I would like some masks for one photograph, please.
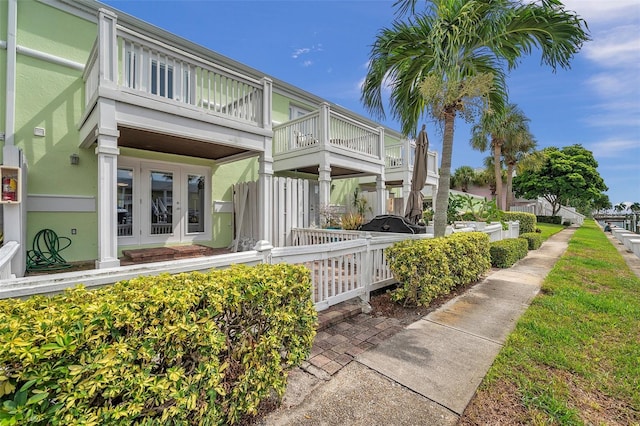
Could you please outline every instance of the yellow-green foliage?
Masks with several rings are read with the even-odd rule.
[[[520,234],[519,238],[527,239],[528,243],[528,250],[535,250],[539,248],[541,246],[542,242],[542,235],[539,233],[532,232],[528,233]]]
[[[399,283],[398,287],[393,293],[393,300],[401,301],[406,305],[427,305],[438,296],[449,293],[455,286],[465,285],[477,280],[490,268],[489,245],[489,238],[487,234],[479,232],[453,234],[449,237],[419,240],[406,240],[395,244],[386,250],[386,254],[390,267]]]
[[[534,232],[537,224],[537,220],[535,215],[530,213],[520,212],[503,212],[502,220],[507,221],[519,221],[519,234]]]
[[[311,299],[309,271],[302,266],[281,265],[236,266],[228,270],[137,278],[94,291],[77,288],[51,298],[38,296],[25,300],[3,300],[0,305],[0,424],[82,424],[233,424],[246,414],[254,414],[259,403],[273,391],[282,395],[286,386],[286,370],[306,359],[314,338],[317,315]]]
[[[528,252],[528,243],[527,239],[519,238],[510,238],[490,243],[491,264],[495,267],[500,268],[506,268],[510,267],[519,260],[525,257]]]

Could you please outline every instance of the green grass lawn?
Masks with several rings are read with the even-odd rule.
[[[565,226],[556,224],[544,223],[537,223],[537,228],[538,228],[542,231],[541,234],[544,242],[544,240],[545,240],[554,234],[566,228]]]
[[[575,232],[563,257],[558,261],[545,280],[541,292],[520,320],[486,377],[473,403],[475,412],[482,412],[482,405],[494,405],[492,413],[486,411],[475,420],[494,420],[496,405],[502,408],[510,422],[525,424],[613,424],[640,425],[640,281],[627,266],[623,259],[598,226],[591,219]],[[538,224],[544,234],[559,225]]]

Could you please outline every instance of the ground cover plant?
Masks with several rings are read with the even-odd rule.
[[[584,225],[576,230],[563,257],[559,260],[545,280],[541,292],[520,320],[493,365],[461,420],[462,424],[640,424],[640,280],[629,269],[620,255],[594,221],[585,221]]]

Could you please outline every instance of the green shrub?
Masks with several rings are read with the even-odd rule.
[[[542,223],[561,224],[562,220],[562,216],[552,215],[554,216],[548,215],[549,216],[538,215],[536,218],[537,222]]]
[[[399,283],[398,288],[391,294],[394,300],[401,301],[406,305],[412,305],[425,306],[438,296],[449,293],[455,286],[465,285],[477,280],[490,268],[489,247],[489,238],[487,234],[479,232],[453,234],[449,237],[419,240],[407,240],[397,243],[385,251],[391,270]]]
[[[51,298],[37,296],[24,300],[0,300],[0,424],[71,424],[233,424],[245,415],[255,413],[259,403],[274,391],[282,395],[286,386],[286,370],[306,359],[313,341],[317,316],[311,297],[310,272],[302,266],[278,265],[239,266],[210,272],[135,278],[92,292],[80,287]]]
[[[490,247],[491,262],[492,266],[499,268],[506,268],[510,267],[518,261],[526,256],[528,252],[528,243],[526,239],[518,238],[510,238],[499,241],[491,242]]]
[[[528,244],[528,250],[534,250],[538,249],[541,245],[543,241],[541,233],[538,233],[535,232],[531,233],[525,233],[520,235],[519,238],[521,238],[527,240]]]
[[[537,222],[535,214],[530,213],[520,212],[503,212],[502,220],[507,221],[519,221],[519,233],[521,234],[530,232],[534,232],[536,227]]]

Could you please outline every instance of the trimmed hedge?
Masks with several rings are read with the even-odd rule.
[[[304,361],[309,353],[315,333],[317,314],[312,303],[310,273],[304,266],[282,265],[234,266],[228,270],[137,278],[93,291],[77,288],[51,298],[37,296],[24,300],[0,300],[0,423],[63,425],[72,424],[201,424],[205,425],[232,424],[248,414],[254,414],[260,402],[275,392],[282,396],[286,387],[287,369]]]
[[[468,284],[478,280],[490,267],[489,246],[489,238],[487,234],[480,232],[455,233],[447,237],[421,240],[407,240],[394,244],[385,251],[391,269],[399,284],[392,294],[393,300],[402,302],[406,305],[426,306],[434,299],[440,295],[447,294],[455,287]]]
[[[536,217],[533,213],[519,212],[503,212],[502,220],[507,221],[514,221],[518,220],[520,222],[519,227],[519,233],[521,234],[531,232],[535,232],[536,227],[537,223]]]
[[[527,240],[528,244],[528,250],[534,250],[538,249],[541,245],[543,241],[542,239],[542,235],[539,233],[534,232],[532,233],[525,233],[520,235],[519,238],[521,238]]]
[[[547,216],[537,215],[536,218],[537,222],[542,223],[558,224],[559,226],[562,222],[562,217],[560,216],[554,215],[556,216],[550,216],[552,215]]]
[[[510,238],[499,241],[491,242],[490,247],[491,262],[492,266],[499,268],[506,268],[510,267],[518,261],[526,256],[528,252],[528,243],[527,239],[521,238]]]

